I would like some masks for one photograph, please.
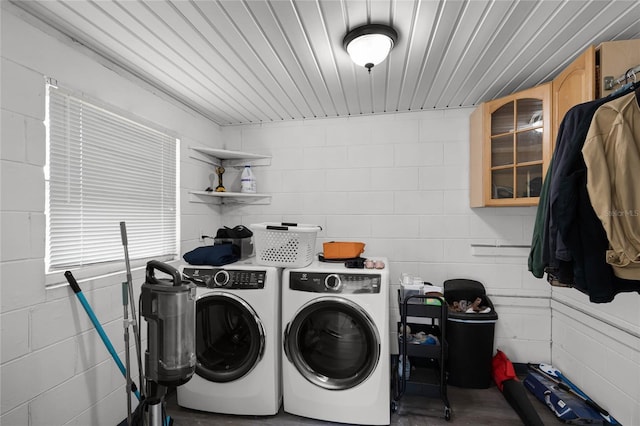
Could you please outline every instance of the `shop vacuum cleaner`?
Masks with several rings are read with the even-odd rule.
[[[144,358],[145,364],[146,397],[143,404],[142,415],[144,426],[167,426],[167,418],[164,411],[164,398],[169,387],[182,385],[190,380],[194,373],[196,364],[195,345],[195,305],[196,293],[194,284],[183,279],[179,271],[167,264],[154,260],[147,262],[145,283],[141,286],[140,307],[140,314],[147,322],[147,347]],[[171,279],[162,279],[155,276],[155,270],[168,274]]]
[[[126,266],[127,282],[123,284],[123,300],[127,369],[127,400],[128,406],[126,424],[130,426],[172,426],[173,420],[164,413],[165,397],[168,387],[181,385],[189,381],[195,372],[196,359],[195,350],[195,306],[196,292],[194,284],[183,279],[179,271],[167,264],[153,260],[146,264],[145,282],[142,286],[139,302],[140,314],[147,322],[147,348],[144,355],[145,374],[143,380],[140,334],[133,301],[133,284],[129,259],[126,226],[125,222],[120,222],[120,227]],[[141,384],[145,394],[139,398],[140,403],[132,415],[131,411],[131,395],[133,384],[129,371],[129,358],[128,331],[129,325],[133,325]],[[127,302],[128,298],[132,314],[132,320],[128,321]],[[171,278],[156,278],[156,270],[165,274]]]

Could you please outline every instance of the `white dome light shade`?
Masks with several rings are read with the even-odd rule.
[[[370,70],[374,66],[385,60],[390,51],[393,47],[397,39],[397,34],[393,28],[382,25],[370,24],[355,29],[349,32],[345,37],[343,41],[344,46],[354,63]]]
[[[354,63],[360,66],[364,66],[370,63],[375,66],[385,59],[393,46],[393,43],[391,39],[385,35],[379,34],[369,34],[358,37],[349,43],[347,47],[347,51]]]

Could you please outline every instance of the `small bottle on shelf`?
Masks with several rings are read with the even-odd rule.
[[[252,171],[250,165],[245,165],[244,169],[241,176],[241,193],[257,193],[257,188],[255,176]]]

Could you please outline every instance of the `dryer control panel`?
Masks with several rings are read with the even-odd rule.
[[[291,271],[289,274],[289,289],[317,293],[332,293],[353,294],[380,293],[382,283],[381,274],[330,273],[305,272]]]
[[[260,289],[264,288],[266,277],[266,271],[262,270],[228,269],[218,268],[183,268],[183,274],[194,281],[197,286],[211,288],[240,289]]]

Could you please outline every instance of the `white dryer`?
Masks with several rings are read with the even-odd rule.
[[[273,415],[278,412],[282,401],[281,370],[281,329],[280,324],[281,268],[255,265],[252,259],[219,267],[203,266],[183,266],[182,273],[196,280],[196,370],[190,381],[177,388],[177,401],[180,406],[209,412],[242,415]]]
[[[299,416],[328,421],[357,424],[388,425],[390,420],[389,305],[389,282],[387,269],[347,269],[341,264],[314,261],[310,266],[298,269],[285,269],[283,273],[282,313],[283,337],[283,361],[282,370],[284,411]]]

